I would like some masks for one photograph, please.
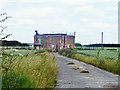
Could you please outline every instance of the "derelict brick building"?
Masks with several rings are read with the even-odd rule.
[[[36,34],[35,36],[34,34],[34,49],[41,49],[48,48],[53,50],[54,51],[59,51],[61,49],[69,48],[73,48],[74,47],[75,39],[75,32],[74,35],[60,34],[62,33],[54,34],[38,34],[37,30],[36,32],[35,30]]]

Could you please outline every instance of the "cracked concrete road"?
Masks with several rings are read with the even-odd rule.
[[[58,85],[54,88],[118,88],[118,75],[113,74],[106,71],[100,69],[91,65],[84,63],[83,62],[68,58],[64,56],[60,55],[56,53],[54,54],[57,58],[56,63],[57,63],[59,68],[59,72],[57,80],[58,80]],[[81,73],[79,72],[83,70],[86,70],[90,72],[88,73]],[[67,65],[68,62],[73,62],[76,64],[72,65]],[[78,70],[74,70],[73,68],[74,66],[78,66],[79,68]]]

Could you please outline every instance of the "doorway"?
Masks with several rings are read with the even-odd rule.
[[[56,43],[56,52],[58,52],[58,45]]]

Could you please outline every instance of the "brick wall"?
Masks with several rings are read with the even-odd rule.
[[[49,48],[55,51],[59,51],[60,49],[69,48],[73,48],[74,46],[74,41],[75,37],[73,36],[61,36],[57,35],[59,36],[55,35],[57,36],[41,36],[41,45],[34,45],[34,49],[38,49],[39,47],[39,49],[44,48]],[[34,37],[34,43],[38,43],[40,42],[35,40],[37,38]]]

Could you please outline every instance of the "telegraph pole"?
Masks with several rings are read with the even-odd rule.
[[[104,49],[103,44],[103,31],[101,34],[101,49]]]
[[[75,40],[76,32],[74,32],[74,49],[75,47]]]

